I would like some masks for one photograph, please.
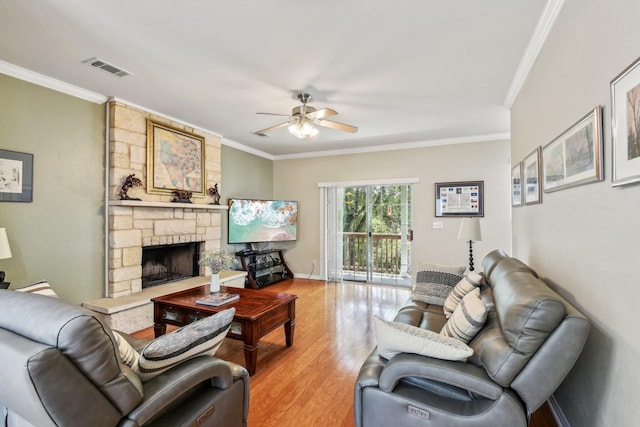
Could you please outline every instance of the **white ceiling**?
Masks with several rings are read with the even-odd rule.
[[[355,151],[454,141],[479,140],[508,136],[510,103],[531,51],[530,41],[535,42],[549,7],[544,0],[268,0],[27,0],[1,0],[0,5],[0,61],[100,94],[134,104],[223,136],[226,143],[272,158],[306,156],[333,150]],[[255,114],[260,111],[287,114],[299,103],[295,95],[302,90],[312,94],[311,106],[318,108],[330,107],[340,113],[330,119],[359,127],[355,135],[325,128],[312,140],[299,140],[282,128],[263,138],[253,132],[283,122],[288,118]],[[120,79],[82,63],[95,56],[133,73]]]

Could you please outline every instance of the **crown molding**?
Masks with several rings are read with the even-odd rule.
[[[505,99],[504,104],[505,108],[510,110],[527,78],[541,50],[545,43],[550,32],[553,27],[564,4],[564,0],[548,0],[527,47],[512,81],[511,85]]]
[[[510,139],[510,133],[500,133],[459,137],[412,142],[391,144],[376,146],[371,146],[359,148],[323,151],[318,151],[307,153],[274,156],[273,160],[285,160],[303,158],[308,158],[332,156],[368,153],[373,152],[392,151],[408,149],[423,148],[444,145],[450,145]]]
[[[260,150],[250,147],[227,138],[222,138],[221,143],[226,146],[258,156],[270,160],[276,160],[275,156]]]
[[[72,96],[91,102],[99,104],[103,104],[108,100],[107,96],[84,89],[64,82],[38,73],[9,63],[4,61],[0,60],[0,73],[4,74],[44,87]]]
[[[108,100],[126,105],[163,118],[183,125],[218,137],[222,139],[222,135],[218,133],[193,124],[178,118],[171,116],[165,114],[134,103],[128,101],[124,99],[116,97],[110,97]]]

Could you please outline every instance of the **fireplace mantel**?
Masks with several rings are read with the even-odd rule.
[[[145,201],[125,200],[111,200],[107,203],[111,206],[143,207],[162,208],[169,208],[173,209],[177,208],[211,210],[228,210],[228,206],[224,205],[200,204],[190,203],[168,202]]]

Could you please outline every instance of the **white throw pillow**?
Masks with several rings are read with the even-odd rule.
[[[477,334],[483,326],[487,317],[487,310],[480,297],[480,288],[476,288],[465,295],[454,311],[452,315],[442,329],[440,333],[445,336],[457,339],[465,343],[469,343]]]
[[[416,277],[415,284],[412,290],[411,299],[415,301],[421,301],[429,304],[433,304],[442,306],[451,291],[462,278],[465,270],[467,266],[457,266],[441,265],[425,263],[419,265],[416,271]]]
[[[145,346],[141,353],[139,363],[139,375],[142,380],[146,381],[175,366],[186,360],[202,355],[208,355],[213,356],[221,344],[228,331],[236,309],[232,307],[184,326],[171,333],[160,336]]]
[[[461,341],[441,335],[435,332],[406,324],[398,322],[393,322],[387,321],[375,316],[374,321],[377,339],[377,350],[379,355],[387,359],[389,359],[399,353],[412,353],[447,360],[464,361],[473,354],[473,350]]]
[[[20,288],[15,289],[15,291],[22,292],[37,294],[58,298],[58,296],[55,291],[51,287],[47,280],[41,280],[31,285]]]
[[[480,285],[484,283],[484,274],[472,271],[461,279],[451,291],[444,302],[443,309],[445,315],[448,319],[452,315],[455,309],[464,296]]]
[[[137,374],[139,374],[139,364],[140,354],[130,345],[128,341],[121,336],[118,332],[112,331],[117,343],[120,359],[122,363],[128,366]]]

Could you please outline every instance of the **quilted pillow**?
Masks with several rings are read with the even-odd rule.
[[[444,302],[443,309],[446,318],[449,318],[464,296],[471,291],[485,282],[483,273],[472,271],[461,279],[451,291]]]
[[[411,293],[411,299],[415,301],[421,301],[429,304],[433,304],[443,306],[447,297],[458,282],[462,279],[466,266],[452,266],[432,264],[420,264],[416,274],[416,282]]]
[[[171,333],[160,336],[145,346],[140,355],[139,366],[139,376],[144,382],[184,361],[200,355],[208,355],[213,356],[221,344],[228,331],[236,309],[232,307],[189,324]]]
[[[429,330],[398,322],[386,321],[375,315],[374,319],[377,341],[377,350],[379,355],[387,359],[389,359],[399,353],[413,353],[445,360],[464,361],[473,354],[473,350],[464,343],[456,339],[450,338]]]
[[[454,311],[452,315],[442,329],[440,333],[445,336],[457,339],[465,343],[469,343],[478,333],[482,329],[487,317],[487,309],[481,299],[479,287],[475,289],[465,295]]]
[[[37,294],[58,298],[58,296],[55,291],[51,287],[47,280],[42,280],[31,285],[24,287],[15,289],[15,291],[21,292],[25,292]]]

